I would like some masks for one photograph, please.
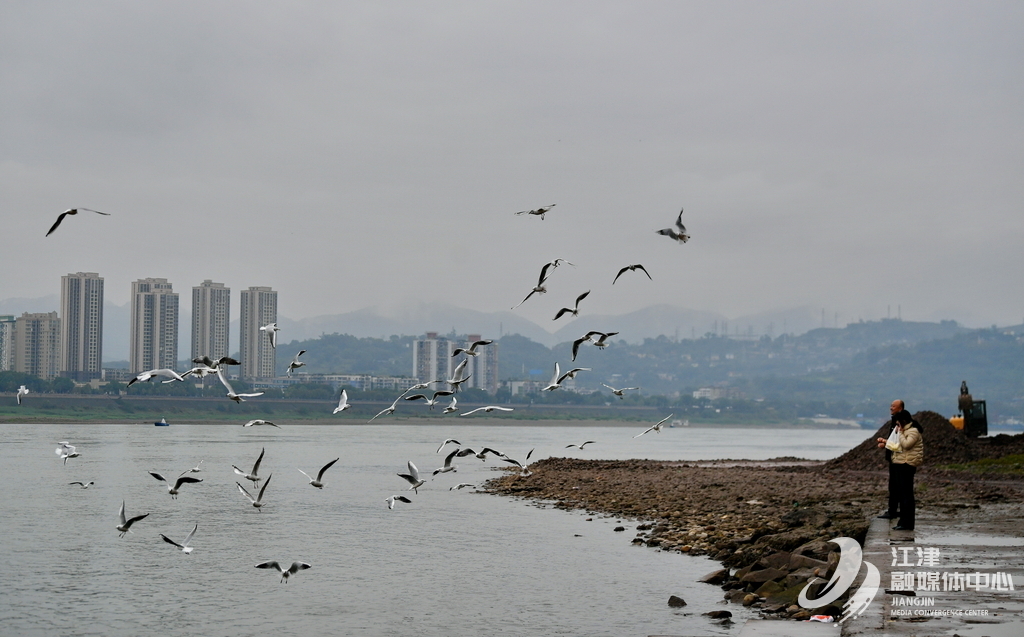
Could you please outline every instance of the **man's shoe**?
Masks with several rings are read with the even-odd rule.
[[[892,530],[901,531],[910,531],[914,530],[914,526],[908,526],[898,525],[892,528]]]
[[[896,515],[892,515],[888,513],[883,513],[885,514],[878,515],[877,518],[882,519],[892,519],[897,517]]]

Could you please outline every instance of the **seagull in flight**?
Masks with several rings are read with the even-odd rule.
[[[431,384],[439,382],[445,382],[442,380],[438,380],[436,381],[431,381],[424,383],[419,383],[415,384],[404,391],[400,396],[400,398],[405,396],[411,392],[429,388]]]
[[[415,394],[411,396],[405,396],[404,400],[410,401],[422,399],[424,400],[426,405],[432,410],[437,403],[440,397],[452,396],[455,392],[451,390],[439,390],[434,392],[432,398],[428,399],[424,394]]]
[[[179,477],[184,475],[187,473],[197,473],[201,471],[201,465],[204,461],[205,460],[200,460],[200,462],[193,468],[187,470],[181,473]]]
[[[445,414],[456,412],[458,409],[456,405],[457,403],[457,399],[453,394],[452,398],[452,402],[444,409],[442,413]]]
[[[165,369],[155,369],[142,372],[137,375],[127,383],[127,387],[137,382],[149,381],[155,376],[163,376],[170,379],[162,382],[172,382],[176,381],[183,382],[184,378],[173,369],[163,368]]]
[[[286,371],[287,375],[291,375],[292,370],[303,366],[307,363],[299,361],[299,357],[307,351],[304,349],[299,351],[294,358],[289,364]]]
[[[16,396],[18,406],[22,404],[22,397],[28,395],[30,391],[25,385],[21,385],[17,391]]]
[[[632,438],[637,438],[649,432],[653,431],[659,434],[663,427],[664,423],[668,421],[675,414],[670,414],[670,415],[649,428]]]
[[[616,276],[613,280],[613,285],[622,274],[628,271],[632,271],[641,270],[647,275],[649,279],[653,280],[650,276],[648,272],[642,264],[632,264],[624,267],[620,269]]]
[[[79,485],[81,489],[88,489],[89,487],[90,486],[94,484],[94,481],[90,481],[86,483],[84,483],[80,481],[74,481],[67,484],[72,485]]]
[[[457,472],[458,466],[452,464],[453,458],[459,453],[460,449],[456,449],[448,454],[445,459],[443,467],[436,469],[431,474],[435,476],[440,473]]]
[[[261,507],[264,506],[262,499],[266,489],[272,477],[272,473],[265,481],[263,486],[260,490],[257,498],[253,499],[249,493],[241,484],[236,481],[236,485],[243,496],[245,496],[258,511],[261,512]]]
[[[425,481],[421,479],[417,468],[413,462],[409,460],[408,465],[409,474],[396,474],[411,484],[409,490],[414,490],[418,495],[418,487],[423,485]]]
[[[467,487],[473,487],[474,485],[475,484],[467,483],[460,483],[458,484],[453,486],[448,490],[460,490]]]
[[[446,445],[450,444],[461,445],[462,443],[454,439],[448,438],[439,446],[435,453],[439,453]]]
[[[266,392],[243,393],[241,394],[236,393],[228,381],[221,372],[221,368],[217,368],[217,374],[218,378],[228,391],[226,396],[237,403],[244,402],[244,398],[253,397],[257,397],[262,395]]]
[[[212,360],[209,356],[203,355],[192,360],[193,363],[200,364],[215,370],[221,365],[240,365],[240,362],[228,356],[223,356],[216,360]]]
[[[400,501],[406,503],[410,503],[413,501],[408,498],[404,496],[400,495],[393,495],[388,498],[384,499],[386,503],[387,501],[389,510],[394,508],[395,501]]]
[[[624,392],[630,390],[639,390],[639,387],[626,387],[617,389],[606,384],[602,383],[602,385],[609,389],[613,395],[615,395],[622,399],[624,398]]]
[[[591,371],[591,368],[574,368],[561,375],[558,379],[557,383],[560,385],[564,380],[569,379],[574,379],[579,371]]]
[[[470,359],[466,358],[459,363],[453,371],[452,377],[444,382],[451,386],[454,392],[457,392],[462,383],[466,382],[472,375],[468,375],[462,378],[462,375]]]
[[[524,303],[534,294],[537,293],[541,294],[547,292],[545,285],[548,275],[548,270],[553,267],[551,261],[543,266],[539,276],[538,283],[522,301],[510,309],[515,309]]]
[[[163,534],[159,534],[164,541],[180,549],[184,554],[189,554],[194,550],[189,545],[199,526],[196,524],[191,532],[186,537],[184,541],[180,544],[172,540]]]
[[[579,303],[590,294],[590,289],[577,297],[573,308],[568,308],[564,307],[559,310],[553,320],[557,320],[564,315],[568,313],[575,317],[578,317],[579,309]]]
[[[261,451],[261,453],[254,464],[251,472],[247,473],[236,466],[232,465],[235,473],[254,483],[254,486],[257,486],[261,478],[258,475],[258,470],[264,456],[265,450],[265,446]]]
[[[242,425],[244,427],[249,427],[263,425],[267,425],[272,426],[276,428],[281,428],[273,422],[260,419],[255,419],[247,422]]]
[[[387,414],[389,415],[394,413],[396,409],[398,401],[403,397],[399,396],[401,397],[395,399],[395,400],[390,406],[379,412],[368,421],[368,423],[383,415]]]
[[[276,349],[277,339],[277,333],[280,329],[275,321],[259,328],[261,331],[265,331],[269,336],[272,348]]]
[[[550,204],[550,205],[536,209],[532,210],[525,210],[514,213],[517,215],[527,214],[529,215],[540,216],[541,219],[544,220],[545,214],[557,204]]]
[[[689,240],[690,236],[687,234],[686,229],[682,222],[683,209],[682,208],[675,222],[675,228],[667,228],[655,231],[658,234],[668,236],[680,243],[685,243]]]
[[[479,340],[475,341],[467,348],[455,348],[451,356],[454,357],[461,353],[464,353],[469,356],[476,356],[480,353],[475,350],[479,347],[488,345],[493,343],[493,340],[488,340]]]
[[[205,365],[199,365],[181,373],[182,378],[192,375],[198,376],[202,380],[207,376],[217,372],[216,368]]]
[[[554,373],[551,380],[548,385],[540,391],[553,391],[560,388],[560,368],[558,363],[556,360]]]
[[[295,574],[301,570],[310,569],[311,565],[307,563],[297,561],[292,563],[290,567],[286,570],[283,569],[277,561],[269,561],[254,565],[256,568],[265,569],[275,569],[280,572],[282,577],[281,582],[286,583],[291,575]]]
[[[347,409],[352,406],[348,403],[347,391],[343,388],[339,401],[338,406],[334,409],[332,413],[336,414]]]
[[[309,479],[309,484],[319,489],[322,489],[324,485],[322,481],[322,477],[325,471],[335,464],[340,458],[336,458],[323,466],[318,473],[316,478],[314,479],[299,468],[298,470]]]
[[[155,472],[149,472],[150,475],[162,482],[167,486],[169,494],[171,495],[172,499],[176,499],[180,488],[183,484],[203,482],[203,480],[183,475],[177,478],[175,482],[172,486],[167,479],[160,474]]]
[[[130,519],[126,519],[125,512],[125,503],[123,500],[119,512],[119,523],[116,528],[120,532],[119,537],[124,537],[126,533],[131,532],[130,527],[136,522],[143,519],[149,515],[149,513],[134,517]]]
[[[610,337],[618,334],[618,332],[605,333],[598,331],[590,331],[586,334],[573,342],[572,351],[572,360],[575,361],[580,345],[586,342],[592,342],[596,347],[603,348],[608,346],[606,339]],[[601,336],[596,339],[592,337],[599,335]]]
[[[460,413],[460,416],[468,416],[478,412],[482,412],[489,413],[496,410],[501,411],[509,412],[514,411],[514,408],[510,408],[498,406],[489,405],[489,406],[480,407],[467,412]]]
[[[107,216],[111,214],[87,208],[76,208],[74,209],[69,209],[60,214],[45,236],[48,236],[54,232],[62,222],[67,215],[76,215],[81,211],[88,211]]]
[[[565,448],[570,448],[575,447],[581,450],[587,445],[590,444],[597,442],[595,441],[590,440],[578,445],[572,444],[566,446]]]
[[[67,459],[81,456],[76,450],[75,446],[69,444],[66,440],[56,443],[62,446],[55,449],[55,453],[63,460],[63,463],[66,467]]]

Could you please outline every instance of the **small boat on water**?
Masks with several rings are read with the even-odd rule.
[[[163,417],[159,420],[161,421],[153,422],[154,426],[169,426],[169,423]]]

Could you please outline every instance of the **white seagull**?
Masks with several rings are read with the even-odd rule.
[[[467,416],[482,411],[486,413],[489,413],[496,410],[501,411],[509,412],[514,410],[514,408],[510,408],[498,406],[489,405],[489,406],[480,407],[467,412],[460,413],[460,416]]]
[[[197,473],[201,471],[201,465],[204,461],[205,460],[200,460],[200,462],[193,468],[187,470],[181,473],[180,476],[182,476],[186,474],[187,473]]]
[[[168,491],[172,498],[175,500],[181,486],[186,483],[195,483],[202,482],[203,480],[184,475],[177,478],[172,486],[165,477],[158,473],[150,471],[149,474],[159,481],[163,482],[168,489]]]
[[[557,361],[555,367],[554,373],[551,380],[548,385],[541,389],[541,391],[553,391],[560,388],[560,367]]]
[[[457,398],[454,396],[452,396],[452,402],[443,410],[443,414],[446,414],[455,412],[458,410],[457,406]]]
[[[255,462],[251,471],[252,472],[247,473],[236,466],[232,465],[235,473],[254,483],[254,486],[257,486],[261,478],[258,475],[258,471],[265,452],[265,446],[261,451],[261,453]]]
[[[261,396],[265,392],[244,393],[240,394],[236,393],[228,381],[221,372],[220,367],[217,370],[217,376],[228,392],[226,396],[237,403],[244,402],[244,398]]]
[[[421,479],[417,468],[412,461],[408,461],[408,474],[396,474],[400,477],[404,479],[412,485],[408,490],[414,490],[418,495],[418,487],[423,485],[425,481]]]
[[[466,358],[459,363],[453,371],[452,376],[450,379],[443,381],[452,387],[453,391],[457,392],[461,384],[467,381],[472,375],[468,375],[462,378],[462,374],[466,367],[470,359]]]
[[[655,231],[656,233],[670,237],[681,243],[686,243],[690,237],[686,232],[686,229],[681,220],[683,210],[682,208],[675,222],[675,229],[671,228],[667,228]]]
[[[541,219],[544,220],[545,214],[556,205],[554,203],[547,206],[536,209],[530,210],[525,210],[514,213],[516,215],[528,214],[529,215],[540,216]]]
[[[437,403],[440,397],[452,396],[455,392],[451,390],[439,390],[434,392],[432,398],[428,399],[424,394],[415,394],[411,396],[405,396],[404,400],[410,401],[422,399],[424,400],[426,405],[432,410]]]
[[[69,444],[66,440],[56,443],[62,446],[55,449],[55,453],[63,460],[63,463],[66,467],[67,459],[78,457],[81,455],[76,450],[75,446]]]
[[[617,389],[606,384],[602,383],[602,385],[609,389],[613,395],[617,396],[622,400],[624,396],[624,392],[630,390],[639,390],[639,387],[626,387]]]
[[[21,385],[17,391],[16,396],[18,406],[22,404],[22,397],[28,395],[30,391],[25,385]]]
[[[395,399],[395,400],[390,406],[379,412],[368,421],[366,422],[371,422],[377,418],[383,415],[387,414],[389,415],[394,413],[396,409],[398,401],[401,399],[401,395],[400,397]]]
[[[255,419],[247,422],[242,425],[244,427],[250,427],[264,425],[272,426],[276,428],[281,428],[273,422],[260,419]]]
[[[351,407],[348,402],[347,392],[344,388],[341,393],[338,405],[331,413],[336,414],[347,409]]]
[[[259,328],[261,331],[265,331],[269,336],[272,348],[276,349],[277,339],[277,334],[280,330],[276,322],[265,325]]]
[[[182,378],[192,375],[199,377],[202,381],[207,375],[216,374],[217,368],[205,365],[199,365],[181,373]]]
[[[183,382],[184,378],[174,370],[165,368],[163,369],[155,369],[142,372],[137,375],[126,384],[130,386],[136,382],[145,381],[149,381],[155,376],[163,376],[170,379],[162,382],[172,382],[176,381]]]
[[[287,583],[289,576],[293,575],[302,570],[311,568],[310,564],[302,562],[293,562],[287,570],[283,569],[277,561],[269,561],[254,565],[256,568],[265,569],[275,569],[280,572],[282,577],[281,582]]]
[[[647,275],[649,279],[653,280],[650,275],[647,271],[642,264],[632,264],[624,267],[620,269],[616,276],[613,280],[613,285],[622,274],[628,271],[635,271],[639,269]]]
[[[452,464],[453,458],[459,453],[460,449],[456,449],[448,454],[445,459],[443,467],[437,469],[432,472],[432,475],[436,475],[440,473],[457,472],[458,466]]]
[[[450,444],[461,445],[462,443],[455,439],[448,438],[439,446],[435,453],[439,453],[446,445]]]
[[[458,484],[453,486],[448,490],[460,490],[467,487],[472,487],[475,485],[471,483],[460,483]]]
[[[592,342],[596,348],[604,348],[608,346],[606,339],[610,337],[618,334],[618,332],[612,332],[606,333],[598,331],[590,331],[586,334],[573,342],[572,351],[572,360],[575,361],[580,345],[586,342]],[[592,337],[600,335],[597,339]]]
[[[451,356],[454,357],[461,353],[464,353],[469,356],[478,356],[480,352],[476,351],[477,347],[485,346],[493,343],[493,340],[476,340],[467,348],[455,348]]]
[[[525,303],[534,293],[546,293],[545,283],[548,276],[548,270],[553,267],[552,263],[548,263],[543,266],[539,276],[538,283],[522,301],[510,309],[514,309]]]
[[[318,473],[315,479],[310,476],[300,469],[297,470],[309,479],[309,484],[319,489],[323,488],[324,484],[322,481],[322,477],[325,471],[335,464],[340,458],[336,458],[323,466]]]
[[[597,442],[595,441],[590,440],[578,445],[574,444],[567,445],[565,448],[568,448],[575,447],[581,450],[587,445],[590,444]]]
[[[568,313],[575,317],[578,317],[579,311],[579,303],[590,294],[590,289],[577,297],[573,308],[564,307],[559,310],[553,320],[557,320],[564,315]]]
[[[76,215],[81,211],[88,211],[107,216],[111,214],[87,208],[76,208],[74,209],[69,209],[60,214],[45,236],[48,236],[56,230],[67,215]]]
[[[304,349],[299,351],[294,358],[289,364],[286,371],[287,375],[291,375],[292,370],[303,366],[307,363],[299,361],[299,357],[307,351]]]
[[[641,436],[651,431],[654,431],[659,434],[662,428],[665,422],[672,418],[674,414],[670,414],[670,415],[649,428],[632,438],[636,438]]]
[[[408,498],[404,496],[400,495],[393,495],[388,498],[384,499],[388,504],[388,509],[393,509],[396,501],[400,501],[406,503],[410,503],[413,501]]]
[[[441,379],[436,381],[431,381],[424,383],[419,383],[415,384],[404,391],[400,396],[400,398],[414,391],[422,389],[427,389],[432,384],[438,382],[443,382]]]
[[[221,357],[215,361],[205,354],[203,356],[192,359],[192,363],[200,364],[215,370],[221,365],[232,365],[239,366],[240,362],[230,357],[226,356]]]
[[[561,375],[557,381],[559,385],[567,379],[574,379],[579,371],[591,371],[591,368],[574,368]]]
[[[180,544],[172,540],[163,534],[159,534],[162,539],[166,542],[173,545],[181,550],[184,554],[189,554],[194,550],[189,545],[199,526],[196,524],[191,532],[186,537],[184,541]]]
[[[243,496],[245,496],[258,511],[261,512],[261,507],[264,506],[262,499],[266,489],[272,477],[272,473],[265,481],[263,486],[260,490],[257,498],[254,499],[242,485],[236,481],[236,485]]]
[[[94,484],[94,481],[90,481],[86,483],[84,483],[80,481],[74,481],[67,484],[72,485],[79,485],[81,489],[88,489],[89,487],[90,486]]]
[[[136,522],[148,516],[148,513],[128,519],[126,519],[125,512],[125,503],[123,500],[119,512],[119,523],[116,528],[120,533],[119,537],[124,537],[125,534],[131,532],[130,527]]]

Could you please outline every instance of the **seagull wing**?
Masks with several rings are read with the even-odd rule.
[[[302,562],[293,562],[287,572],[291,574],[294,574],[301,570],[312,568],[310,564]]]
[[[444,463],[444,467],[450,467],[453,459],[459,452],[459,449],[455,449],[455,450],[446,456]]]
[[[65,212],[60,214],[45,236],[48,236],[54,232],[65,218],[69,212]]]
[[[462,443],[454,439],[446,439],[438,448],[436,452],[434,453],[439,453],[447,444],[452,443],[459,445],[463,444]]]
[[[642,271],[647,275],[650,280],[653,280],[649,273],[642,264],[637,264],[632,268],[637,269],[638,269]]]
[[[162,534],[159,534],[162,539],[166,542],[180,549],[184,550],[185,546],[174,541]]]
[[[167,479],[160,474],[155,472],[149,472],[149,474],[159,481],[163,482],[169,486]]]
[[[677,227],[680,234],[686,234],[686,229],[682,222],[682,215],[685,208],[681,208],[680,212],[675,222],[676,229]]]
[[[261,502],[266,489],[272,477],[272,473],[266,480],[263,485],[260,491],[256,502]]]
[[[285,572],[283,570],[277,561],[268,561],[255,565],[255,568],[266,569],[274,569],[281,573]]]
[[[467,416],[476,413],[485,409],[485,407],[481,407],[459,414],[460,418],[462,416]]]
[[[571,313],[573,309],[563,307],[557,312],[555,318],[554,316],[553,320],[557,320],[562,316],[567,313]]]
[[[620,269],[617,274],[613,280],[613,285],[622,274],[629,270],[630,270],[630,266],[627,266]]]
[[[336,458],[331,461],[321,468],[317,476],[317,481],[321,481],[322,477],[326,470],[327,470],[337,462],[341,458]]]
[[[633,437],[633,438],[637,438],[655,429],[655,426],[652,426],[647,429]]]
[[[408,461],[408,469],[410,474],[416,481],[420,481],[420,475],[418,469],[412,461]]]
[[[191,541],[197,530],[198,526],[197,523],[192,531],[187,535],[183,543],[183,547],[187,547]]]
[[[125,511],[125,502],[123,501],[121,506],[119,510],[119,518],[120,526],[124,526],[126,522]]]
[[[313,480],[313,478],[308,474],[301,469],[296,469],[298,470],[306,477],[312,482]]]
[[[143,519],[149,515],[149,513],[131,518],[122,524],[126,529],[136,522]]]
[[[589,340],[590,340],[589,335],[576,340],[574,340],[572,348],[572,361],[574,361],[578,354],[578,351],[581,344]]]
[[[236,482],[236,485],[243,496],[247,498],[251,502],[255,503],[256,501],[249,493],[240,483]]]
[[[521,305],[532,296],[535,292],[535,290],[531,290],[529,294],[518,304],[512,307],[511,309],[515,309]]]
[[[591,291],[589,290],[588,290],[577,297],[575,304],[576,309],[578,309],[579,303],[589,295]]]
[[[196,483],[204,481],[193,477],[186,476],[182,476],[177,479],[175,483],[174,488],[176,490],[180,488],[182,484],[187,483]]]
[[[216,374],[221,382],[230,394],[235,394],[233,388],[225,377],[221,372],[221,369],[218,367]]]
[[[540,274],[537,287],[542,287],[548,276],[548,271],[551,266],[551,263],[546,263],[542,268]]]
[[[111,216],[110,213],[107,213],[96,210],[85,208],[80,208],[77,210],[81,210],[88,211],[107,216]]]
[[[256,461],[253,466],[252,472],[253,476],[257,474],[259,467],[264,456],[265,450],[265,446],[261,451],[261,453]]]

